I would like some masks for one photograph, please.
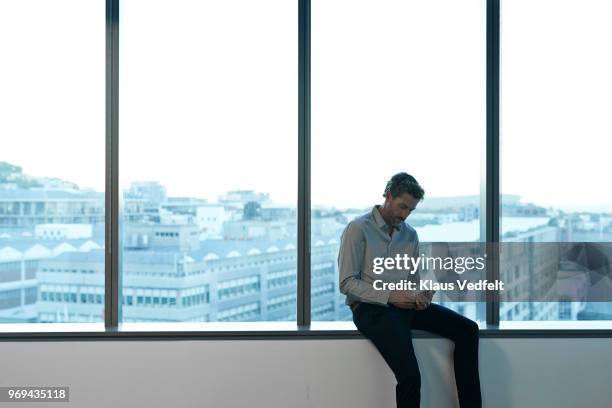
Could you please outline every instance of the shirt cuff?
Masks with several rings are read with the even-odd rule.
[[[388,302],[391,292],[392,291],[386,290],[382,291],[377,291],[377,293],[376,302],[381,304],[384,305],[388,305]]]

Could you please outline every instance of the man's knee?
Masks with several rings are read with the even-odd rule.
[[[457,340],[472,341],[478,341],[479,335],[479,325],[475,322],[466,318],[466,322],[463,326],[458,334]]]
[[[479,336],[479,325],[475,322],[471,320],[470,320],[468,324],[467,325],[466,331],[469,336],[478,338]]]

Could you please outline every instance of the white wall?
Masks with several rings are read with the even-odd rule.
[[[70,403],[17,403],[16,408],[52,406],[56,408],[179,407],[352,408],[394,408],[394,377],[368,340],[350,340],[199,340],[177,341],[0,342],[0,386],[70,386]],[[573,408],[586,405],[590,408],[609,407],[612,399],[612,341],[608,339],[507,339],[481,338],[480,369],[485,407]],[[423,376],[422,407],[457,407],[451,361],[452,345],[448,340],[419,338],[414,341]],[[12,406],[2,402],[1,407]]]

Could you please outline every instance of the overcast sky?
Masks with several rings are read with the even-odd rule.
[[[194,1],[124,0],[121,9],[120,135],[121,183],[152,180],[165,184],[170,194],[204,197],[211,200],[230,189],[252,189],[269,193],[275,202],[295,205],[297,184],[297,1],[275,0]],[[421,182],[428,196],[479,194],[485,117],[485,11],[482,0],[312,0],[312,203],[354,208],[378,202],[387,179],[397,171],[409,171]],[[594,0],[502,0],[502,192],[522,195],[524,200],[547,206],[581,206],[612,205],[607,166],[612,125],[608,117],[612,109],[612,56],[607,50],[612,33],[612,4]],[[0,1],[0,51],[4,62],[0,67],[0,134],[3,140],[0,160],[22,166],[28,175],[57,177],[102,191],[104,187],[104,1],[57,0]]]

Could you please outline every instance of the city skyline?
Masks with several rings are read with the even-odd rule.
[[[195,196],[171,194],[171,190],[165,185],[159,181],[150,179],[136,180],[122,186],[122,192],[124,193],[130,189],[133,183],[156,183],[162,186],[168,191],[167,196],[172,197],[201,199],[205,200],[210,204],[219,204],[219,198],[232,191],[251,191],[268,195],[270,199],[270,203],[287,206],[291,208],[297,208],[297,195],[294,203],[284,203],[276,201],[273,195],[267,191],[259,190],[248,188],[224,189],[214,196]],[[600,213],[612,213],[612,205],[553,205],[547,206],[534,202],[525,201],[519,194],[501,194],[502,205],[504,202],[504,197],[513,198],[518,197],[521,203],[527,205],[534,205],[549,209],[560,210],[567,212]],[[54,179],[69,184],[74,184],[79,189],[83,191],[94,191],[98,193],[105,192],[86,186],[80,185],[70,179],[63,179],[49,175],[39,176],[28,174],[27,169],[17,164],[6,161],[0,163],[21,167],[24,175],[38,179]],[[380,204],[385,199],[381,196],[380,199],[375,199],[370,203],[359,206],[355,205],[346,207],[341,207],[333,203],[312,203],[312,209],[322,208],[333,209],[364,209],[376,204]],[[444,200],[451,200],[459,198],[480,197],[480,194],[464,194],[466,195],[444,196],[426,196],[421,203],[421,208],[428,205],[428,199],[437,201]],[[40,189],[40,187],[35,187],[35,189]]]
[[[190,197],[173,197],[157,182],[134,183],[123,194],[126,207],[121,223],[124,321],[233,321],[294,320],[296,311],[297,233],[295,209],[270,205],[268,193],[251,191],[229,191],[221,197],[220,204],[209,205],[203,200]],[[32,179],[4,162],[0,164],[3,188],[0,192],[0,263],[0,279],[12,281],[0,294],[8,299],[0,309],[0,320],[60,322],[100,320],[104,296],[104,195],[100,192],[74,191],[79,186],[54,178]],[[526,301],[532,293],[548,292],[555,283],[556,251],[549,251],[547,262],[528,262],[532,254],[525,252],[519,257],[509,256],[502,260],[502,276],[512,289],[510,299],[524,300],[501,303],[501,315],[507,320],[577,319],[580,313],[590,319],[606,318],[607,306],[576,302],[568,308],[560,308],[558,302],[535,303]],[[505,197],[499,231],[503,242],[605,240],[611,237],[612,216],[563,214],[519,202],[517,197]],[[347,320],[348,314],[338,289],[336,260],[342,229],[360,210],[313,213],[311,254],[312,320]],[[409,221],[418,232],[421,242],[479,242],[480,228],[478,196],[433,200],[429,205],[429,212],[415,213]],[[474,319],[484,319],[484,305],[472,302],[447,302],[449,307]],[[588,284],[585,270],[569,265],[564,271]],[[572,284],[559,282],[569,290]]]

